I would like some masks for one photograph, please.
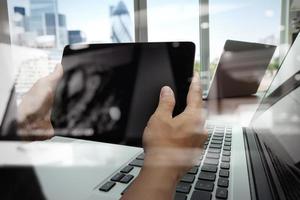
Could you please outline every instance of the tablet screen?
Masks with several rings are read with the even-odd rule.
[[[174,115],[180,113],[185,107],[190,78],[192,77],[193,71],[194,56],[195,48],[193,43],[185,42],[170,42],[168,43],[137,43],[115,44],[100,44],[69,46],[65,48],[62,62],[64,70],[64,75],[57,88],[51,118],[55,130],[55,134],[65,136],[104,142],[137,146],[142,146],[142,137],[143,131],[150,117],[155,110],[158,103],[160,90],[163,86],[168,85],[173,89],[176,97],[176,106],[174,111]]]

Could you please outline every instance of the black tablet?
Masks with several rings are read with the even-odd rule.
[[[160,90],[163,86],[168,85],[174,90],[176,98],[176,106],[174,111],[174,115],[180,113],[186,107],[186,98],[191,78],[193,74],[193,70],[195,50],[195,45],[190,42],[162,42],[158,43],[133,43],[111,44],[84,44],[68,46],[64,49],[62,63],[64,70],[64,74],[62,79],[58,85],[55,96],[54,105],[51,116],[51,120],[55,130],[55,134],[59,135],[104,142],[137,146],[142,146],[142,134],[148,120],[155,110],[159,99]]]
[[[258,43],[254,43],[241,41],[227,40],[225,44],[223,52],[220,59],[209,89],[208,94],[204,99],[216,99],[234,97],[238,97],[249,96],[256,93],[262,79],[269,64],[276,49],[276,46]]]

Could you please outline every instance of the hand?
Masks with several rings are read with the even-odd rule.
[[[202,95],[199,77],[196,73],[190,86],[187,101],[187,106],[183,113],[173,118],[172,114],[175,104],[175,100],[173,92],[168,86],[161,89],[160,101],[157,109],[150,119],[144,133],[143,139],[145,155],[144,165],[138,177],[125,195],[123,199],[138,199],[146,196],[139,196],[145,193],[150,194],[148,199],[172,199],[176,185],[182,175],[186,173],[188,169],[195,165],[199,158],[204,144],[207,138],[207,133],[204,129],[204,120],[202,116]]]
[[[49,75],[43,78],[39,79],[27,93],[23,96],[20,104],[18,108],[18,133],[23,139],[32,140],[41,140],[50,138],[54,135],[54,131],[50,119],[51,111],[54,99],[55,92],[58,82],[61,78],[63,74],[63,69],[61,65],[57,65],[54,71]]]

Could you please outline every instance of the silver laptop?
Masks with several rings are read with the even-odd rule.
[[[206,126],[209,132],[209,138],[205,145],[205,150],[199,158],[199,163],[186,174],[177,185],[174,199],[291,199],[300,199],[300,152],[299,148],[300,138],[300,88],[300,61],[299,57],[300,47],[300,37],[298,36],[253,118],[249,127],[242,127],[231,124],[225,124],[221,122],[207,121]],[[10,197],[32,197],[29,199],[119,199],[137,176],[143,164],[143,152],[142,148],[72,139],[61,137],[54,137],[51,141],[30,143],[10,142],[4,142],[0,145],[1,185],[1,199],[6,199]]]

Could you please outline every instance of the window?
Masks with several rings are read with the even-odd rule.
[[[134,42],[134,0],[88,0],[84,1],[78,0],[14,0],[8,2],[9,11],[12,43],[14,44],[14,54],[15,66],[18,75],[16,89],[18,95],[21,95],[28,90],[37,79],[50,73],[53,69],[56,63],[60,62],[62,51],[65,45],[84,42]]]
[[[148,40],[152,42],[153,41],[191,41],[196,44],[196,48],[195,67],[199,70],[200,49],[199,44],[199,0],[171,0],[157,1],[159,0],[151,1],[147,1],[148,21]]]
[[[255,0],[250,2],[238,0],[187,0],[166,0],[162,1],[156,0],[88,0],[84,1],[76,0],[15,0],[9,2],[9,7],[13,44],[17,45],[17,52],[24,52],[15,54],[16,66],[20,67],[17,91],[22,93],[28,89],[35,80],[39,77],[48,73],[53,69],[54,64],[60,61],[62,50],[65,45],[83,42],[135,42],[135,33],[144,28],[146,32],[139,32],[145,35],[146,41],[193,41],[196,45],[195,70],[201,70],[206,89],[221,55],[225,41],[228,39],[279,45],[280,33],[284,27],[280,26],[281,0],[269,0],[263,1]],[[265,90],[279,64],[279,53],[277,52],[271,64],[266,79],[263,83],[261,90]],[[210,17],[207,22],[200,21],[204,11]],[[148,20],[140,20],[143,24],[135,24],[136,20],[143,17],[144,10]],[[133,13],[142,2],[145,8],[138,8],[139,13]],[[30,66],[34,67],[35,75],[28,75],[31,71]],[[200,43],[200,35],[205,29],[207,34],[202,34]],[[42,66],[36,67],[37,63],[43,62]],[[34,77],[29,82],[28,77]]]
[[[210,0],[209,12],[210,40],[210,72],[213,73],[217,65],[222,52],[225,41],[229,39],[234,40],[269,44],[278,46],[280,41],[280,32],[281,28],[280,23],[280,10],[281,0],[267,0],[263,1],[257,0],[250,1],[232,0],[221,1],[219,0]],[[266,90],[273,77],[275,71],[279,65],[279,52],[276,52],[274,58],[262,83],[260,90]]]

